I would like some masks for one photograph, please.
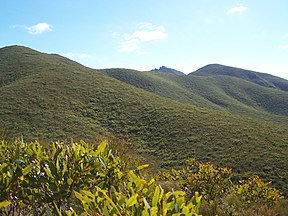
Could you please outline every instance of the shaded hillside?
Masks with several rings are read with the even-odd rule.
[[[284,91],[288,91],[288,81],[284,79],[268,74],[256,72],[255,71],[247,70],[242,69],[228,66],[217,64],[210,64],[199,69],[194,72],[193,72],[188,75],[197,76],[211,76],[224,75],[241,78],[252,82],[265,87],[276,88]]]
[[[161,72],[173,74],[181,76],[186,75],[182,72],[171,68],[164,67],[166,66],[162,66],[158,69],[156,68],[150,71],[155,72]]]
[[[13,56],[18,56],[11,63],[8,59],[1,67],[0,73],[6,75],[8,70],[13,74],[9,77],[18,77],[11,80],[0,88],[0,123],[2,131],[7,137],[23,135],[26,140],[43,139],[69,139],[70,137],[88,139],[92,139],[99,133],[110,133],[118,135],[132,142],[136,153],[154,162],[154,168],[178,167],[189,157],[195,157],[201,161],[212,161],[216,164],[230,167],[243,175],[248,172],[254,172],[265,178],[273,180],[276,186],[287,193],[288,165],[288,131],[286,127],[277,126],[272,123],[252,120],[225,112],[206,109],[155,94],[123,82],[107,75],[103,71],[91,70],[68,60],[61,61],[55,60],[55,55],[46,55],[36,52],[32,55],[21,55],[21,50],[26,49],[22,47],[4,48]],[[196,95],[203,102],[203,106],[212,102],[200,98]],[[1,48],[0,62],[6,56]],[[172,82],[168,80],[163,80],[164,83]]]

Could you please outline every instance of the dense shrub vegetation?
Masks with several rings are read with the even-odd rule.
[[[165,173],[160,173],[156,179],[141,170],[148,168],[148,165],[132,166],[109,150],[105,141],[97,146],[89,145],[82,141],[78,143],[72,141],[68,144],[61,142],[54,142],[49,145],[43,145],[38,142],[25,143],[19,139],[14,142],[1,141],[0,148],[0,215],[99,215],[196,215],[200,214],[209,215],[219,214],[224,215],[257,215],[262,209],[268,209],[271,214],[285,213],[282,197],[279,192],[268,183],[264,183],[259,177],[255,177],[235,183],[231,179],[232,173],[230,169],[216,167],[211,164],[200,163],[194,160],[189,160],[186,168]]]
[[[141,169],[148,167],[146,164],[133,169],[128,169],[124,161],[119,158],[106,149],[106,141],[95,147],[90,147],[84,142],[77,143],[73,142],[69,145],[62,143],[53,143],[47,147],[42,146],[38,142],[30,143],[25,143],[18,141],[11,143],[7,143],[2,141],[0,149],[0,215],[28,214],[37,215],[49,214],[62,215],[74,215],[78,214],[91,215],[175,215],[182,213],[188,215],[197,215],[199,210],[201,197],[197,193],[189,200],[185,199],[185,192],[179,191],[164,192],[160,185],[157,184],[153,178],[147,180],[140,175]]]

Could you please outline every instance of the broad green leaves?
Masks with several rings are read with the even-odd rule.
[[[137,215],[150,216],[197,215],[215,202],[228,202],[227,212],[236,211],[235,202],[239,202],[238,210],[253,203],[271,206],[282,198],[277,190],[271,187],[269,183],[265,183],[258,177],[251,178],[245,181],[241,181],[237,184],[233,183],[231,179],[232,173],[230,169],[217,167],[208,163],[200,163],[195,160],[189,160],[186,168],[179,170],[172,170],[166,173],[162,173],[157,181],[141,171],[149,165],[140,165],[129,169],[126,163],[107,149],[107,142],[103,142],[96,146],[91,146],[82,141],[78,143],[74,142],[67,144],[60,142],[51,143],[50,147],[44,147],[37,142],[31,143],[25,143],[18,141],[7,143],[3,141],[0,145],[0,213],[8,215],[11,210],[21,213],[28,212],[32,215],[101,215],[108,216]],[[229,201],[229,197],[235,198],[236,201]]]
[[[0,208],[6,207],[10,205],[11,203],[11,201],[7,201],[5,200],[1,202],[0,203]]]
[[[60,142],[51,143],[49,147],[46,148],[37,142],[31,143],[24,143],[20,141],[16,141],[13,143],[7,143],[3,141],[0,146],[0,192],[1,190],[0,203],[1,213],[8,212],[11,208],[19,212],[29,212],[35,215],[51,214],[56,215],[119,215],[150,215],[148,216],[181,214],[188,215],[197,215],[199,211],[201,196],[195,195],[194,200],[186,200],[184,192],[180,191],[166,192],[156,182],[153,178],[149,180],[141,176],[141,171],[149,166],[147,165],[141,165],[132,170],[127,169],[124,161],[107,150],[107,142],[103,142],[94,147],[89,145],[82,141],[78,143],[74,142],[67,144]]]

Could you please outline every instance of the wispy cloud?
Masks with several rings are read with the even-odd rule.
[[[138,30],[135,31],[130,37],[130,39],[128,36],[128,40],[131,39],[137,39],[142,42],[152,41],[155,40],[159,40],[167,38],[168,36],[165,31],[165,28],[162,26],[153,25],[152,23],[139,23],[138,26]]]
[[[238,5],[238,6],[233,7],[227,10],[226,13],[229,15],[235,14],[242,13],[248,10],[248,7],[242,5]]]
[[[145,52],[141,52],[141,44],[147,42],[158,40],[160,40],[168,38],[168,36],[164,27],[162,26],[158,26],[151,23],[145,22],[137,24],[137,28],[134,32],[130,34],[126,33],[124,34],[114,33],[111,35],[116,36],[120,36],[122,39],[121,43],[119,44],[118,48],[120,52],[135,52],[138,54],[145,54]]]
[[[288,50],[288,44],[284,44],[286,45],[281,45],[279,48],[283,50]]]
[[[76,53],[69,52],[65,53],[61,54],[61,55],[70,59],[76,60],[87,59],[92,57],[88,54],[84,53]]]
[[[139,45],[139,41],[136,39],[124,39],[124,41],[122,41],[118,47],[119,49],[119,51],[124,52],[132,52],[139,51],[141,49]]]
[[[29,34],[41,34],[47,32],[52,31],[52,26],[50,24],[43,22],[45,23],[40,23],[30,26],[24,28],[28,31]]]

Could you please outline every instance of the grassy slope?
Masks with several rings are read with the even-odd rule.
[[[259,119],[271,121],[285,125],[287,125],[288,119],[288,93],[283,91],[264,87],[242,79],[228,76],[210,76],[206,77],[202,76],[177,76],[164,73],[139,72],[125,69],[112,69],[103,71],[108,75],[132,85],[171,99],[184,103],[192,104],[200,107],[231,112],[235,114],[243,115],[255,119]]]
[[[189,75],[196,76],[213,76],[226,75],[228,76],[240,78],[254,83],[265,87],[276,88],[284,91],[288,91],[288,80],[283,79],[279,77],[273,76],[269,74],[256,72],[254,71],[248,70],[217,64],[211,64],[201,68],[194,72],[189,74]]]
[[[5,47],[0,49],[0,72],[1,70],[0,77],[0,87],[7,85],[19,79],[23,78],[32,74],[36,74],[40,72],[52,70],[60,70],[64,67],[77,67],[79,68],[84,67],[79,64],[73,61],[58,55],[49,55],[41,53],[26,47],[18,46],[14,46],[10,47]],[[43,67],[48,64],[49,68]],[[26,63],[29,62],[29,64]],[[33,68],[33,70],[30,69]]]
[[[153,161],[155,167],[164,167],[179,166],[187,157],[195,157],[202,161],[212,161],[217,164],[233,167],[235,171],[243,173],[252,171],[274,181],[276,185],[284,191],[288,191],[287,185],[288,173],[286,169],[288,165],[287,157],[288,153],[288,135],[287,128],[278,126],[268,122],[264,123],[223,112],[201,108],[160,96],[130,85],[97,71],[88,69],[77,64],[67,62],[57,63],[58,56],[45,55],[29,50],[30,55],[19,55],[15,63],[11,64],[10,73],[11,81],[0,88],[0,122],[2,129],[6,130],[7,135],[18,136],[22,134],[28,139],[62,139],[73,137],[89,139],[101,132],[111,132],[129,138],[133,144],[136,152],[140,155],[147,157]],[[15,57],[19,51],[19,47],[13,47],[8,51]],[[5,65],[1,64],[1,74],[6,74],[9,69],[5,70]],[[18,73],[23,73],[23,67],[27,68],[24,76],[19,77]],[[208,101],[203,99],[203,103],[211,103]],[[24,64],[17,64],[18,60]],[[2,53],[0,58],[3,63]]]
[[[129,84],[134,86],[159,95],[180,102],[185,103],[189,103],[195,105],[199,107],[205,108],[209,107],[217,110],[221,110],[221,107],[218,106],[194,92],[180,85],[175,81],[182,78],[178,76],[166,73],[156,72],[158,73],[152,72],[141,72],[133,70],[125,69],[104,69],[106,70],[101,70],[103,73]]]

